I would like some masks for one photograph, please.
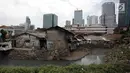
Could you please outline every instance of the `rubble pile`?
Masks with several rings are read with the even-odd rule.
[[[9,55],[9,58],[13,60],[46,60],[49,58],[47,58],[49,54],[49,52],[40,50],[18,50],[14,49],[16,50],[11,51]]]
[[[115,45],[113,49],[109,52],[106,54],[105,61],[106,63],[110,63],[114,64],[112,63],[117,64],[115,63],[123,64],[121,63],[125,64],[129,64],[130,62],[130,35],[127,35],[130,33],[126,34],[123,34],[122,38],[119,40],[115,41],[115,44],[113,45]]]
[[[12,60],[51,60],[55,59],[56,60],[60,60],[60,57],[68,56],[70,53],[70,51],[66,49],[62,49],[58,50],[57,49],[53,50],[48,50],[50,51],[44,50],[24,50],[16,49],[12,51],[11,51],[9,55],[9,58]]]

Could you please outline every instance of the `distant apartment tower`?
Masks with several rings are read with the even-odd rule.
[[[66,25],[71,25],[71,21],[67,20],[66,21]]]
[[[34,30],[35,29],[35,25],[30,25],[30,30]]]
[[[129,8],[130,4],[130,0],[120,0],[120,4],[124,4],[120,6],[125,8],[120,11],[119,9],[119,14],[118,23],[118,27],[126,27],[130,26],[130,6]],[[123,7],[123,5],[124,5],[124,6]]]
[[[82,10],[76,10],[75,12],[74,10],[74,15],[73,24],[77,24],[82,26],[83,25],[84,25],[83,12]]]
[[[110,27],[114,27],[116,24],[116,20],[115,7],[115,3],[113,2],[107,2],[103,4],[102,7],[102,15],[100,17],[100,21],[103,26]]]
[[[45,14],[43,17],[43,28],[48,28],[53,27],[58,25],[58,16],[54,14]]]
[[[27,15],[26,17],[26,21],[24,25],[25,25],[25,31],[29,30],[30,29],[31,21],[29,17]]]
[[[88,16],[87,19],[87,23],[89,26],[98,24],[98,16],[92,15],[94,16]]]
[[[72,20],[72,24],[74,24],[74,17]]]

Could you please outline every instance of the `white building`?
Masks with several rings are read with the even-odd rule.
[[[94,16],[88,16],[87,19],[87,23],[89,26],[98,24],[98,16],[92,15]]]
[[[77,24],[81,26],[84,25],[83,12],[82,10],[76,10],[74,13],[74,15],[73,24]]]
[[[75,25],[71,25],[70,27],[65,27],[66,30],[72,31],[78,34],[85,34],[94,33],[107,34],[113,34],[115,28],[106,28],[105,26],[99,25],[94,25],[86,27],[83,27]]]

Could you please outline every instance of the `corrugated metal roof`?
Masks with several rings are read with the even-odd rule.
[[[31,35],[38,38],[45,38],[46,36],[46,34],[44,33],[37,33],[39,32],[33,33],[29,33],[25,32],[18,35],[15,35],[13,36],[14,38],[22,35],[28,35],[26,34]]]
[[[41,38],[45,38],[46,34],[44,33],[40,33],[36,32],[38,33],[28,33],[36,36],[37,36]]]

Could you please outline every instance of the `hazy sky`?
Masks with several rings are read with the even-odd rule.
[[[42,27],[43,25],[43,14],[50,13],[56,13],[54,14],[58,15],[58,20],[59,18],[58,22],[59,26],[63,26],[65,25],[65,21],[68,20],[72,20],[74,14],[74,10],[76,10],[76,8],[81,9],[83,10],[85,22],[88,15],[96,15],[100,16],[101,14],[101,4],[105,2],[109,2],[111,1],[117,3],[118,3],[119,0],[0,0],[0,25],[19,25],[17,24],[24,23],[25,21],[25,17],[28,16],[30,17],[32,24],[35,24],[37,28],[38,27]]]

